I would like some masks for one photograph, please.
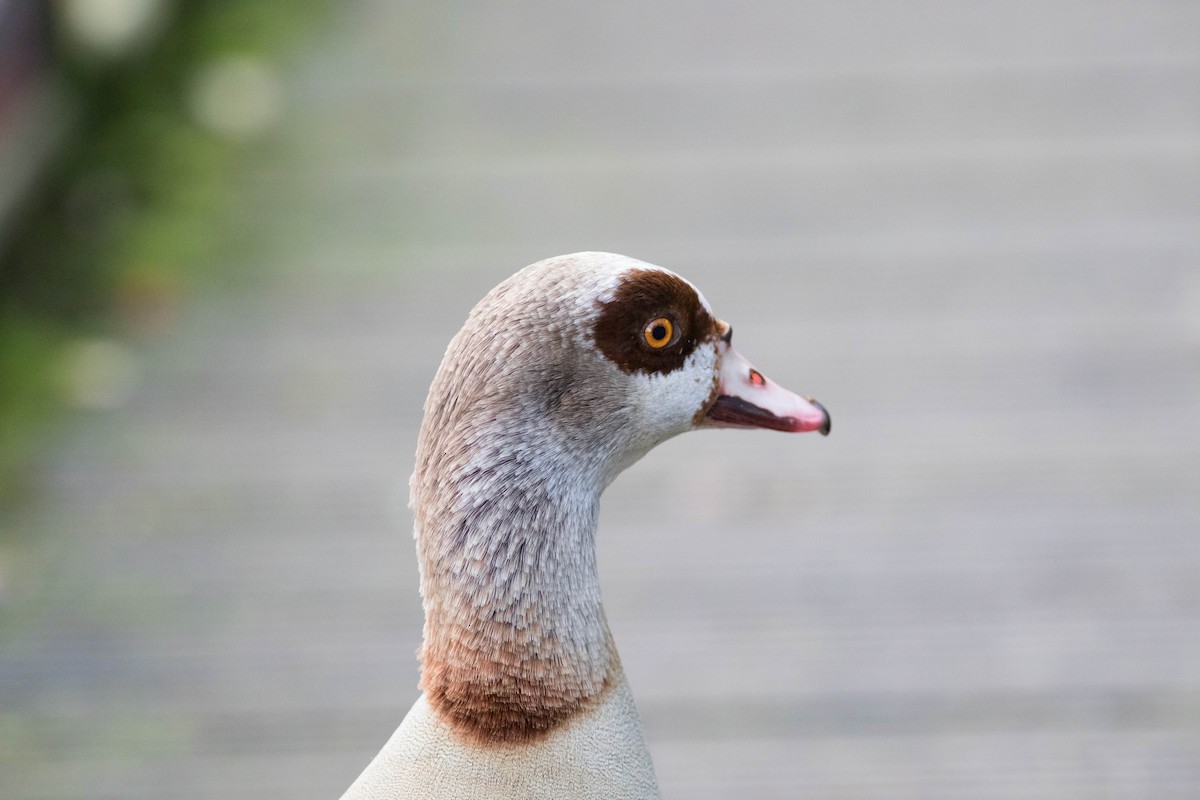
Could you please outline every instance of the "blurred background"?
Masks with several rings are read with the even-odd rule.
[[[158,0],[0,0],[0,796],[6,798],[335,797],[358,775],[415,700],[421,617],[406,491],[423,398],[445,345],[480,295],[519,267],[551,255],[588,249],[617,251],[673,268],[693,280],[738,332],[739,349],[778,382],[822,400],[837,421],[830,439],[712,430],[671,441],[630,470],[606,494],[599,546],[606,605],[667,798],[1200,798],[1200,5],[1190,0],[503,4]]]

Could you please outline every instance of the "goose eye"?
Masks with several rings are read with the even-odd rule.
[[[650,321],[646,326],[643,333],[646,342],[652,349],[662,349],[672,342],[674,330],[673,323],[667,317],[660,317]]]

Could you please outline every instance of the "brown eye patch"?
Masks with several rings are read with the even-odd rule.
[[[599,304],[601,309],[594,328],[594,339],[601,352],[627,373],[639,371],[668,373],[681,367],[700,341],[718,334],[716,322],[707,312],[693,288],[684,281],[673,275],[655,270],[632,269],[624,274],[611,300]],[[665,319],[673,329],[670,335],[671,343],[656,347],[662,330],[656,329],[655,322]]]

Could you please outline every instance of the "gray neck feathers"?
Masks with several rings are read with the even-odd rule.
[[[544,337],[525,336],[493,319],[485,298],[452,344],[430,390],[411,487],[426,617],[422,661],[422,686],[436,711],[466,734],[482,741],[530,739],[547,732],[597,699],[611,683],[618,664],[601,605],[594,544],[600,492],[627,462],[629,413],[596,376],[580,381],[580,372],[594,369],[574,341],[557,342],[551,352],[529,352]]]

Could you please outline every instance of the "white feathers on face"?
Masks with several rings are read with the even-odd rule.
[[[638,415],[636,444],[643,448],[625,466],[635,461],[656,445],[674,436],[694,428],[698,417],[707,407],[713,396],[717,366],[717,351],[715,342],[709,341],[699,344],[685,360],[682,367],[669,373],[653,372],[637,372],[624,376],[631,384],[631,401],[637,405]]]

